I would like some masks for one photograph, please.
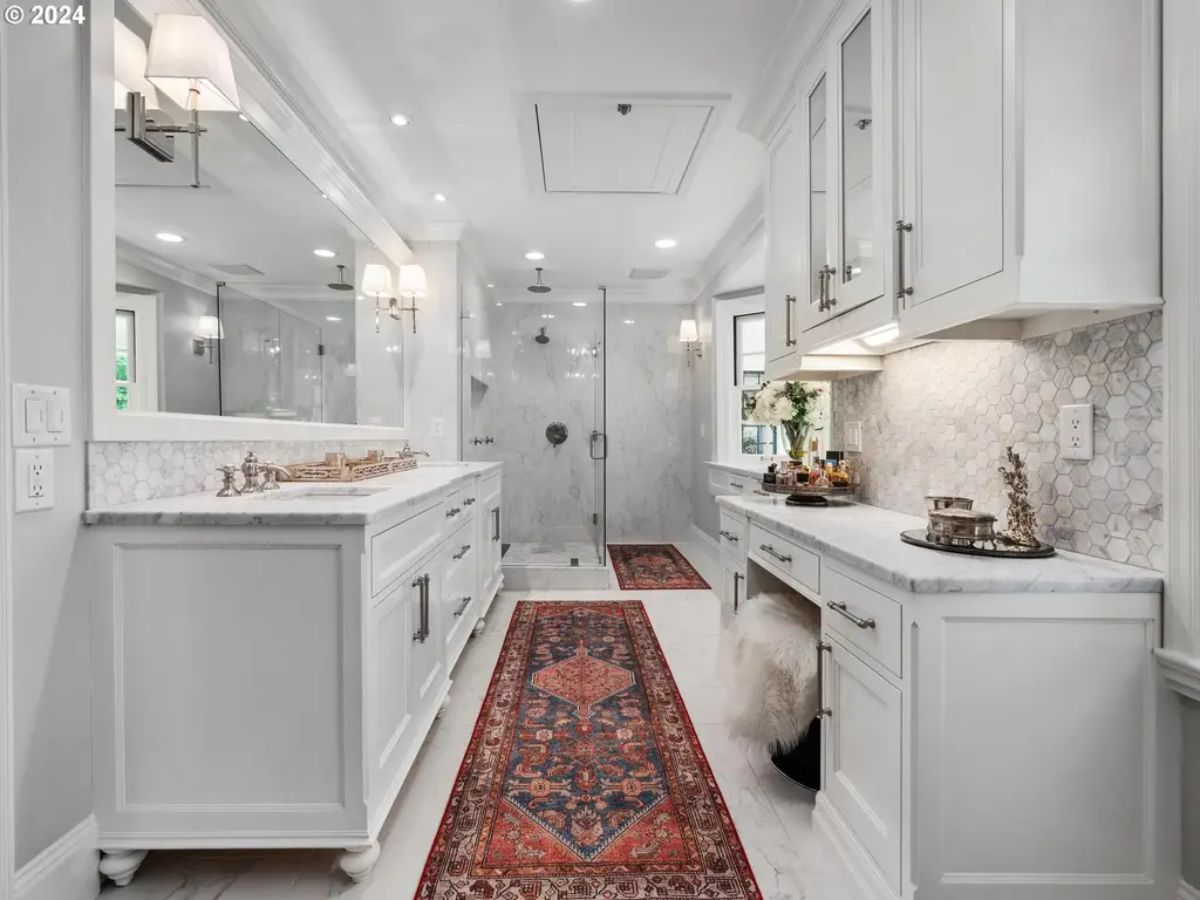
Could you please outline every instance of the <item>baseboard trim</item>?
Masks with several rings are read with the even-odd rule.
[[[703,543],[715,554],[719,556],[721,549],[718,541],[700,528],[697,524],[693,522],[690,527],[690,534],[695,538]]]
[[[1200,900],[1200,890],[1181,879],[1177,892],[1177,900]]]
[[[99,830],[95,817],[90,815],[18,871],[15,880],[15,900],[95,900],[100,890],[97,849]]]

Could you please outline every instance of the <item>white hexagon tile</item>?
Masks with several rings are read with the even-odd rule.
[[[1166,565],[1163,508],[1163,351],[1161,313],[1150,313],[1021,342],[935,342],[885,357],[883,371],[835,383],[832,394],[834,444],[840,444],[846,422],[862,422],[862,501],[922,516],[926,493],[971,496],[977,508],[997,514],[1002,524],[1007,505],[997,468],[1009,443],[1026,458],[1030,472],[1030,495],[1041,524],[1043,538],[1058,547],[1160,570]],[[1094,404],[1096,454],[1090,462],[1063,460],[1059,450],[1059,406],[1083,401]]]
[[[326,452],[344,452],[352,456],[364,456],[368,449],[381,449],[390,455],[404,446],[404,442],[280,442],[104,442],[88,444],[88,482],[89,506],[95,508],[206,491],[216,491],[221,483],[220,466],[231,464],[239,466],[247,450],[253,450],[260,459],[282,464],[321,459]]]

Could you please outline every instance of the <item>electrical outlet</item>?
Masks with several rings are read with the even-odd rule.
[[[862,421],[852,421],[845,424],[844,429],[843,441],[844,445],[843,449],[852,452],[861,452],[862,448]]]
[[[1063,459],[1072,460],[1091,460],[1094,455],[1094,439],[1093,408],[1092,404],[1072,404],[1060,407],[1060,418],[1059,425],[1061,454]]]
[[[53,450],[17,449],[14,455],[16,469],[14,483],[15,511],[20,512],[53,508],[54,503],[55,472]]]
[[[430,432],[433,437],[440,437],[444,436],[445,426],[445,420],[441,417],[432,417]]]

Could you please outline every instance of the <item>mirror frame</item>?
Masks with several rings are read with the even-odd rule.
[[[90,330],[89,439],[95,441],[405,440],[409,435],[411,373],[408,364],[411,351],[404,354],[404,394],[405,426],[397,427],[289,421],[162,412],[118,412],[112,404],[111,377],[112,324],[100,311],[100,298],[115,290],[116,200],[113,130],[114,0],[93,0],[85,27],[88,68],[88,154],[87,179],[90,198],[86,313]],[[413,257],[412,250],[376,208],[333,151],[318,136],[318,131],[295,105],[272,73],[262,71],[244,42],[193,0],[184,0],[179,11],[206,17],[228,43],[244,114],[306,178],[310,180],[396,269]]]

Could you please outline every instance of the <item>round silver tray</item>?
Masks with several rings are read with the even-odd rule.
[[[842,486],[818,487],[807,485],[784,485],[765,483],[760,484],[761,489],[767,492],[793,495],[797,494],[811,496],[838,497],[852,497],[856,492],[856,485]]]
[[[919,529],[901,532],[900,539],[906,543],[930,549],[954,553],[999,558],[1045,558],[1055,555],[1055,547],[1042,542],[1036,547],[1022,547],[1009,543],[1002,538],[974,541],[961,544],[945,544],[929,540],[925,531]]]

